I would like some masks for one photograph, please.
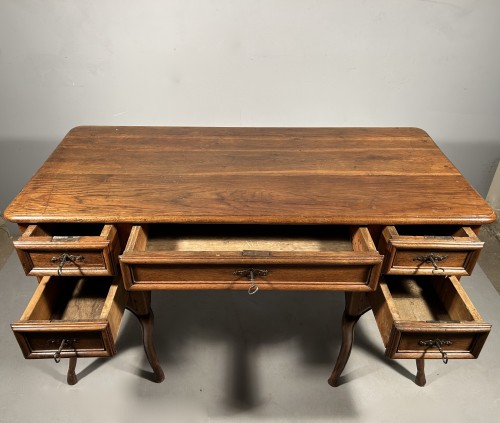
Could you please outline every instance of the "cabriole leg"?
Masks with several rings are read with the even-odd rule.
[[[360,293],[345,293],[345,309],[343,314],[341,326],[342,336],[342,342],[335,366],[328,382],[331,386],[335,387],[339,386],[340,377],[347,363],[352,349],[355,326],[361,316],[369,310],[370,308],[366,294]]]
[[[153,341],[153,334],[154,316],[151,307],[151,291],[133,291],[129,293],[129,300],[126,308],[134,314],[138,319],[141,325],[143,339],[143,343],[146,356],[150,364],[155,376],[155,382],[159,383],[163,381],[165,377],[156,354]]]

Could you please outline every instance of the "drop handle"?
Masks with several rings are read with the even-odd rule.
[[[50,262],[56,263],[54,262],[59,262],[58,271],[58,276],[62,276],[62,272],[63,268],[67,262],[76,263],[85,261],[84,257],[80,255],[78,256],[70,254],[66,252],[65,252],[61,254],[62,255],[52,257]]]
[[[248,294],[251,295],[255,294],[259,289],[256,283],[255,282],[255,277],[258,276],[267,276],[269,272],[267,269],[255,269],[251,268],[249,269],[237,270],[233,272],[234,275],[239,276],[245,276],[249,279],[250,283],[250,286],[248,290]]]
[[[443,363],[446,364],[448,363],[448,358],[447,353],[443,351],[442,347],[445,346],[450,346],[454,343],[453,342],[448,340],[443,340],[436,338],[438,339],[430,340],[421,340],[417,343],[421,346],[434,347],[436,347],[441,354]]]
[[[62,350],[66,347],[68,347],[72,348],[74,344],[78,342],[78,340],[76,339],[64,339],[66,338],[62,339],[59,347],[57,351],[55,352],[53,357],[55,362],[58,363],[61,361],[61,356]],[[51,344],[57,343],[59,340],[55,339],[50,339],[49,342]]]
[[[436,274],[439,270],[441,272],[445,272],[444,268],[438,266],[437,263],[438,262],[445,260],[448,256],[444,255],[439,255],[435,253],[429,253],[431,254],[420,256],[418,256],[413,259],[414,261],[418,261],[422,263],[431,263],[434,268],[432,272]]]

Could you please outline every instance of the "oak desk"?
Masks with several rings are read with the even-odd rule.
[[[335,387],[351,351],[354,325],[362,314],[372,308],[388,357],[417,359],[417,384],[425,385],[424,358],[477,358],[491,326],[482,320],[459,283],[459,278],[471,273],[483,243],[476,236],[480,226],[496,219],[493,211],[468,183],[423,130],[411,128],[191,128],[167,127],[77,127],[71,131],[5,211],[6,219],[18,223],[22,234],[15,245],[26,274],[38,277],[40,283],[20,320],[11,326],[26,358],[69,358],[68,383],[76,383],[76,357],[115,355],[115,343],[125,307],[137,315],[142,325],[145,350],[158,382],[164,379],[152,342],[153,317],[150,304],[150,291],[169,289],[244,289],[254,295],[260,290],[337,290],[346,291],[342,347],[329,383]]]

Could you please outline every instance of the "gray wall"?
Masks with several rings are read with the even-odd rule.
[[[500,155],[500,0],[369,0],[175,0],[152,1],[108,0],[0,0],[0,210],[4,208],[70,128],[81,124],[116,125],[297,126],[416,126],[426,129],[480,193],[485,195]],[[442,198],[446,202],[446,186]]]

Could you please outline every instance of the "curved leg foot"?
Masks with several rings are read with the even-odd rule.
[[[158,360],[153,341],[153,334],[154,316],[150,305],[151,293],[149,292],[130,292],[129,301],[127,307],[138,319],[141,325],[143,339],[143,343],[146,356],[155,376],[154,381],[160,384],[165,378],[164,373]]]
[[[340,376],[346,365],[352,350],[355,326],[361,316],[350,316],[344,312],[342,319],[342,342],[335,366],[328,382],[333,387],[339,386],[339,382]]]
[[[78,381],[75,370],[76,370],[77,358],[78,357],[70,357],[69,360],[69,365],[67,375],[67,383],[70,385],[75,385]]]
[[[340,383],[340,377],[346,365],[352,350],[355,326],[361,316],[370,309],[365,294],[346,293],[346,301],[345,310],[343,314],[341,326],[342,334],[342,339],[341,348],[338,355],[336,363],[328,382],[333,387],[337,387]]]
[[[425,386],[426,382],[425,371],[424,365],[425,367],[425,360],[423,359],[416,359],[417,372],[415,380],[415,383],[419,386]]]
[[[137,316],[140,322],[142,329],[144,350],[147,358],[155,375],[154,382],[161,383],[165,378],[164,373],[160,365],[155,349],[153,342],[153,332],[154,316],[152,310],[150,310],[149,314],[145,316]]]

